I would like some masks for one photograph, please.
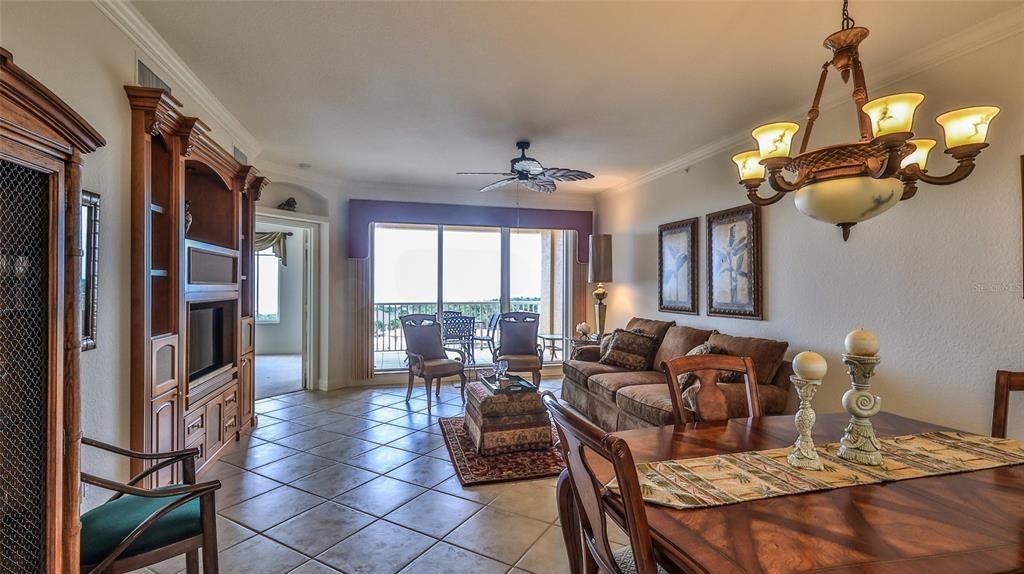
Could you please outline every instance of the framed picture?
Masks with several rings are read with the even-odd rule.
[[[697,245],[698,217],[659,226],[659,311],[694,314],[698,314],[698,292],[697,271],[698,249]]]
[[[763,320],[762,299],[762,274],[760,224],[760,207],[750,204],[713,213],[707,215],[707,255],[708,315],[732,317]]]
[[[97,326],[98,308],[97,304],[98,286],[99,225],[100,221],[100,196],[95,193],[83,190],[81,202],[81,246],[83,255],[80,272],[80,319],[82,330],[81,351],[95,349],[97,342]]]

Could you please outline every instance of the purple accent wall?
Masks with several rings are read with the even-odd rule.
[[[397,223],[496,227],[573,230],[577,232],[577,257],[580,263],[587,263],[589,258],[587,237],[593,232],[593,212],[587,211],[536,209],[408,202],[350,199],[348,205],[347,252],[350,259],[364,259],[369,257],[370,231],[372,223]]]

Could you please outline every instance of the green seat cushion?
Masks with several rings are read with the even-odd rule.
[[[130,495],[123,496],[91,510],[82,515],[81,546],[81,563],[90,565],[98,563],[108,556],[129,534],[152,514],[185,496],[163,497],[145,497]],[[201,534],[200,501],[195,499],[169,512],[143,532],[120,557],[126,557],[163,547]]]

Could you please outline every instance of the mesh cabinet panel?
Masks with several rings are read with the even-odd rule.
[[[48,335],[49,321],[49,175],[5,160],[0,160],[0,574],[27,574],[43,571],[46,542],[44,538],[46,493],[47,410],[50,353]]]

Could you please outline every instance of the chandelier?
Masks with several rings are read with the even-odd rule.
[[[859,44],[870,34],[867,28],[857,27],[848,12],[848,0],[844,0],[842,29],[825,38],[824,44],[834,55],[823,64],[798,155],[790,157],[792,141],[800,126],[796,123],[782,122],[763,125],[751,131],[759,149],[740,153],[733,157],[750,201],[757,205],[772,205],[791,192],[795,192],[795,205],[805,216],[837,225],[846,241],[853,226],[883,213],[901,201],[914,197],[919,182],[937,185],[949,185],[965,179],[974,169],[976,156],[989,145],[986,141],[989,123],[1000,111],[996,106],[982,106],[959,109],[939,115],[935,120],[944,130],[946,151],[958,164],[948,175],[934,176],[926,170],[929,152],[936,144],[936,140],[914,137],[912,126],[916,110],[925,97],[919,93],[897,93],[869,101],[864,74],[858,51]],[[853,77],[852,98],[857,109],[860,141],[829,146],[807,151],[809,141],[830,66],[839,71],[845,84]],[[760,196],[757,191],[766,180],[775,193],[769,197]],[[789,180],[783,171],[793,174]]]

